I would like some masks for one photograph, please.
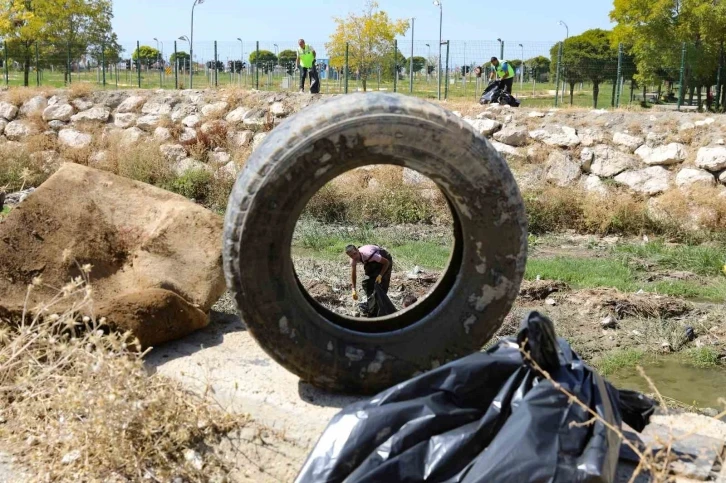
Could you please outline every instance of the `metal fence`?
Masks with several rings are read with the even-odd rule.
[[[398,41],[363,57],[350,46],[326,49],[326,41],[308,41],[316,51],[322,93],[345,93],[361,91],[386,91],[404,93],[431,99],[479,98],[493,69],[488,60],[494,56],[506,60],[515,68],[514,94],[530,106],[570,105],[604,107],[615,107],[644,102],[672,102],[678,106],[695,104],[722,107],[726,91],[721,88],[723,53],[703,52],[695,45],[678,45],[655,72],[639,73],[633,58],[622,47],[606,58],[568,52],[560,42],[474,41]],[[191,62],[189,41],[185,38],[177,40],[143,40],[123,42],[119,46],[29,43],[25,44],[3,44],[0,53],[4,84],[12,86],[30,85],[60,87],[79,82],[91,83],[103,88],[150,88],[159,89],[210,88],[230,86],[272,91],[297,91],[300,87],[299,73],[295,65],[296,41],[264,42],[260,41],[194,42]],[[475,75],[475,67],[482,67],[482,77]]]

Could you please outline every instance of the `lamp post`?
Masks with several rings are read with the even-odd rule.
[[[157,44],[157,53],[158,51],[157,60],[158,66],[160,73],[160,87],[163,87],[163,73],[162,75],[163,68],[162,64],[163,58],[163,42],[160,42],[157,38],[153,38],[154,42],[155,40]],[[161,51],[159,48],[159,44],[161,44]]]
[[[559,22],[558,20],[558,25],[565,27],[566,31],[566,39],[570,38],[569,37],[569,28],[567,24],[564,21],[560,20]],[[564,79],[563,80],[563,84],[562,88],[563,94],[563,96],[566,88],[566,83]]]
[[[439,7],[440,11],[440,29],[439,44],[438,67],[438,100],[441,100],[441,84],[442,64],[441,59],[442,55],[442,23],[443,15],[442,4],[441,0],[434,0],[433,5]]]
[[[189,44],[190,48],[190,52],[191,50],[191,42],[189,38],[185,35],[179,37],[178,41],[179,40],[185,41]],[[191,55],[190,58],[190,87],[191,85],[191,74],[192,76],[191,69]]]
[[[241,45],[241,48],[240,52],[241,56],[240,63],[241,61],[240,68],[240,86],[242,83],[243,68],[244,60],[244,46],[243,41],[241,38],[237,38]]]
[[[523,84],[524,64],[524,49],[523,44],[519,44],[519,48],[520,47],[522,52],[520,68],[521,69],[520,74],[520,91],[524,90],[523,89]]]
[[[191,36],[189,41],[190,49],[190,90],[193,86],[193,39],[194,17],[194,10],[196,6],[202,4],[206,0],[195,0],[192,8],[191,17]]]
[[[502,39],[500,38],[497,39],[497,40],[500,44],[500,56],[499,60],[502,61],[503,61],[504,57],[504,43]]]
[[[428,56],[426,62],[426,70],[427,84],[429,81],[429,71],[428,66],[429,68],[430,54],[430,44],[426,43],[428,44],[424,44],[428,47]]]

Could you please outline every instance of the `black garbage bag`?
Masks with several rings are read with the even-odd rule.
[[[394,305],[382,287],[378,283],[374,283],[374,293],[365,301],[359,305],[360,310],[368,317],[381,317],[395,313],[397,311]]]
[[[635,429],[645,427],[654,402],[636,393],[618,391],[593,370],[583,363],[565,340],[556,337],[552,322],[535,311],[525,318],[517,338],[503,339],[487,351],[462,358],[395,386],[369,399],[348,406],[332,419],[298,475],[296,482],[474,482],[614,482],[621,441],[618,436],[566,394],[575,396],[607,423],[620,427],[623,420]],[[522,345],[542,370],[550,373],[551,381],[523,357],[519,349]]]

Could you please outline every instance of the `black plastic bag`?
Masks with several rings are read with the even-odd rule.
[[[378,283],[374,283],[374,293],[359,305],[359,310],[368,317],[381,317],[395,313],[397,311],[394,305],[382,287]]]
[[[608,423],[620,428],[622,419],[635,429],[645,427],[654,404],[637,393],[623,392],[624,405],[618,391],[579,359],[565,340],[556,337],[552,322],[533,311],[525,319],[517,338],[504,339],[488,350],[455,361],[397,385],[370,399],[350,405],[332,419],[297,477],[297,482],[482,482],[610,482],[614,480],[621,442],[618,436],[569,397],[563,390],[575,396]],[[547,371],[560,389],[523,358],[519,349],[522,345],[543,371]]]

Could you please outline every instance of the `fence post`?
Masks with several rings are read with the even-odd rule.
[[[259,41],[256,41],[256,48],[255,67],[255,71],[256,85],[255,89],[259,90]]]
[[[140,47],[140,43],[141,42],[137,41],[137,51],[136,49],[137,57],[137,63],[136,61],[137,67],[138,88],[141,88],[141,68]]]
[[[3,41],[4,63],[4,71],[5,83],[6,87],[9,86],[9,76],[8,55],[8,50],[7,41]]]
[[[39,50],[38,43],[36,40],[35,45],[35,58],[36,80],[36,86],[40,86],[40,80],[39,59]]]
[[[348,95],[349,75],[349,43],[346,43],[345,55],[344,78],[344,93]]]
[[[72,73],[71,54],[71,50],[70,43],[67,43],[67,67],[68,77],[67,81],[69,85],[70,84],[72,83]]]
[[[175,90],[178,90],[179,85],[178,84],[178,69],[179,61],[178,63],[177,45],[177,41],[174,41],[174,61],[175,83]]]
[[[444,100],[447,100],[448,96],[449,82],[449,64],[450,40],[447,40],[446,43],[447,47],[446,48],[446,52],[445,75],[445,85]]]
[[[563,43],[561,41],[559,44],[557,63],[556,68],[556,78],[555,82],[556,86],[555,100],[554,104],[556,108],[558,106],[559,90],[560,77],[561,63],[563,47]]]
[[[723,42],[722,40],[720,46],[719,61],[719,65],[717,73],[717,82],[715,96],[714,94],[715,100],[715,111],[719,111],[720,107],[722,86],[721,83],[721,77],[722,73],[724,56],[723,46]]]
[[[413,95],[413,89],[414,75],[413,68],[414,46],[414,30],[415,20],[416,19],[412,18],[411,37],[411,55],[409,61],[409,93]]]
[[[106,80],[105,61],[105,43],[102,43],[101,47],[102,47],[101,53],[102,73],[102,84],[105,89],[106,84]]]
[[[393,92],[396,93],[397,91],[398,66],[397,63],[398,57],[397,59],[398,49],[397,39],[394,39],[394,43],[393,48],[394,46],[393,65]]]
[[[218,57],[217,42],[215,39],[214,44],[214,85],[216,89],[218,86]]]
[[[621,78],[622,74],[622,65],[623,49],[623,45],[621,42],[618,47],[618,61],[616,75],[616,83],[617,85],[616,90],[616,94],[615,107],[618,108],[620,103],[620,99],[622,92]]]
[[[677,110],[680,110],[683,102],[684,92],[684,86],[685,62],[687,50],[687,46],[686,42],[683,42],[682,47],[682,56],[680,70],[680,78],[679,93],[677,105]]]

